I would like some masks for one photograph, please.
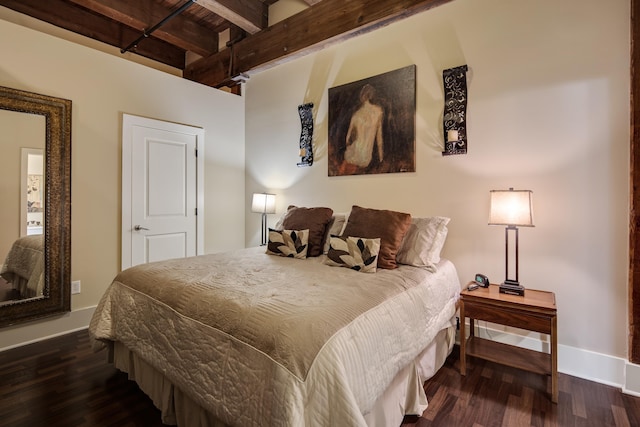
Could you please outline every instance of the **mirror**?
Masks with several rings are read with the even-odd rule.
[[[0,86],[0,182],[3,208],[0,213],[0,290],[3,296],[0,306],[0,326],[6,326],[70,310],[70,225],[71,203],[70,183],[71,177],[71,101],[64,99],[8,88]]]

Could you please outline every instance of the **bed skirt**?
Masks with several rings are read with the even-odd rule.
[[[453,322],[446,328],[441,330],[429,346],[424,349],[414,362],[399,372],[373,407],[373,411],[363,415],[369,427],[385,427],[401,424],[405,415],[421,415],[427,407],[427,401],[423,386],[424,381],[433,376],[442,366],[453,347],[455,339],[455,327]],[[143,392],[149,396],[157,408],[161,411],[163,423],[183,427],[228,427],[201,407],[175,386],[160,372],[119,342],[112,342],[109,346],[110,360],[116,368],[128,374],[129,379],[135,381]]]

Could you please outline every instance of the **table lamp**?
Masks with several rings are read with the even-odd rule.
[[[518,227],[533,227],[532,190],[515,190],[509,187],[509,190],[490,190],[490,212],[489,225],[505,225],[505,281],[501,284],[499,289],[500,293],[524,296],[524,288],[519,282],[518,274],[519,268],[518,233]],[[509,273],[509,231],[515,231],[515,278],[510,278]]]

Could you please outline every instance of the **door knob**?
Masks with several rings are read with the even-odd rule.
[[[143,227],[139,225],[135,225],[134,228],[135,231],[148,230],[150,229]]]

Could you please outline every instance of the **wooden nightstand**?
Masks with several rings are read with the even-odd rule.
[[[556,404],[558,400],[557,359],[557,311],[554,293],[526,288],[524,297],[499,293],[499,286],[492,284],[487,288],[481,288],[471,291],[466,289],[461,292],[460,303],[460,355],[461,359],[460,370],[462,375],[466,375],[466,359],[468,355],[540,374],[551,376],[551,400]],[[550,335],[550,353],[538,352],[477,337],[474,332],[474,319],[542,333]],[[470,333],[467,340],[466,335],[465,317],[469,317]]]

